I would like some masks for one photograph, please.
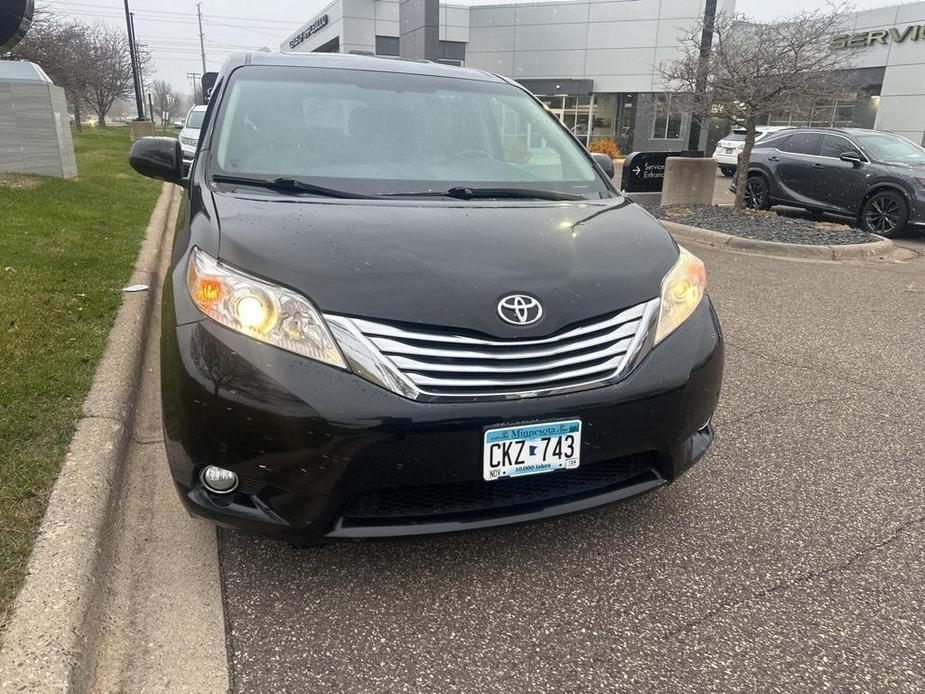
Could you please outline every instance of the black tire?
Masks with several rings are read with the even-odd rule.
[[[728,177],[732,177],[736,171],[736,167],[732,166],[719,166],[720,170],[723,176]]]
[[[898,236],[905,228],[909,218],[909,207],[903,195],[897,192],[889,190],[881,190],[870,196],[863,204],[860,216],[860,225],[867,232],[890,238]]]
[[[770,205],[768,184],[764,177],[759,175],[753,175],[748,178],[746,183],[744,204],[746,208],[756,210],[765,210],[769,209]]]

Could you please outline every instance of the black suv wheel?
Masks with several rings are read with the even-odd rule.
[[[904,197],[899,193],[892,191],[885,190],[876,193],[866,200],[861,211],[860,220],[862,228],[868,232],[886,237],[893,237],[899,234],[905,227],[908,221],[909,213],[908,205]]]
[[[745,207],[757,210],[767,210],[770,206],[768,191],[768,185],[765,179],[759,175],[749,176],[745,187],[744,198]]]

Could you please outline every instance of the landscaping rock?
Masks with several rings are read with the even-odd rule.
[[[733,208],[710,205],[660,206],[650,210],[657,218],[751,239],[797,244],[818,245],[842,245],[878,242],[878,237],[856,228],[836,223],[817,221],[780,215],[773,211],[757,211],[745,210],[737,213]]]

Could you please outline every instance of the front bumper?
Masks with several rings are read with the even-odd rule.
[[[226,525],[308,541],[342,537],[375,537],[443,532],[532,520],[591,507],[643,492],[676,479],[702,456],[714,438],[710,420],[718,399],[723,368],[722,336],[712,305],[707,298],[685,324],[646,356],[640,365],[618,384],[575,393],[507,401],[424,403],[407,400],[355,376],[255,341],[206,320],[175,327],[167,300],[162,345],[163,412],[169,464],[181,498],[188,510]],[[578,469],[489,482],[482,481],[482,438],[485,427],[576,417],[583,421],[582,460]],[[234,470],[242,481],[237,491],[224,497],[207,492],[197,477],[207,463]]]

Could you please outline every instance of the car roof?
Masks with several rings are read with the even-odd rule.
[[[427,75],[503,83],[513,83],[509,79],[485,71],[428,61],[411,60],[367,54],[337,53],[285,53],[277,51],[255,51],[257,52],[234,54],[228,57],[222,69],[223,74],[243,65],[254,65],[331,68],[388,72]]]
[[[867,128],[860,128],[844,127],[838,128],[834,127],[808,126],[792,127],[793,132],[807,132],[825,134],[838,134],[850,136],[862,134],[879,133],[888,135],[893,133]]]

